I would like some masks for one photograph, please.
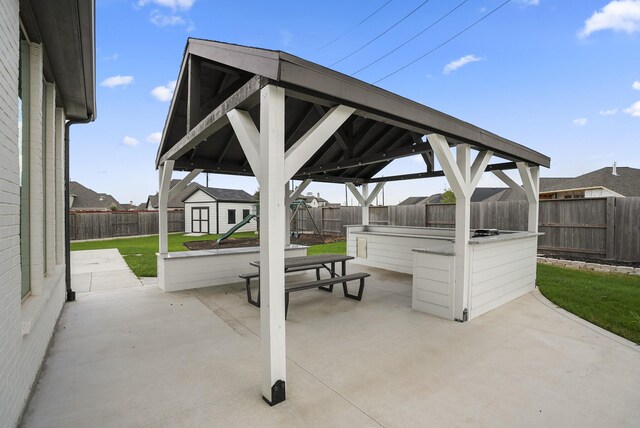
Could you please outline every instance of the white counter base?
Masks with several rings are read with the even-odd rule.
[[[238,276],[243,273],[250,272],[256,269],[251,267],[248,263],[258,260],[260,256],[260,247],[253,247],[234,248],[224,249],[176,252],[165,254],[158,254],[158,287],[164,291],[176,291],[237,283],[242,281]],[[285,247],[285,257],[291,257],[306,256],[308,247],[294,244]]]

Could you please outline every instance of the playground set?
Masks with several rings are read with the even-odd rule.
[[[304,200],[296,200],[291,203],[289,207],[292,211],[290,219],[290,226],[295,226],[290,233],[291,237],[298,238],[306,229],[306,223],[307,219],[310,220],[316,233],[318,234],[323,244],[324,242],[324,238],[310,211],[308,206]],[[242,227],[255,219],[259,223],[259,205],[255,205],[256,212],[248,215],[245,218],[216,240],[216,245],[220,246],[220,243],[229,238]]]

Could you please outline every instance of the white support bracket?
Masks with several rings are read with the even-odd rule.
[[[245,155],[257,180],[260,184],[260,134],[253,120],[248,112],[243,110],[233,109],[226,114],[232,126]]]
[[[359,204],[363,206],[367,204],[365,199],[360,192],[355,186],[353,183],[346,183],[347,187],[359,203]]]
[[[369,193],[368,188],[368,184],[362,184],[362,193],[357,189],[353,183],[346,183],[347,187],[358,201],[362,208],[362,225],[369,225],[369,208],[371,204],[375,199],[384,186],[386,182],[378,182],[375,187],[371,193]]]
[[[309,185],[312,181],[311,179],[306,179],[294,190],[290,193],[288,200],[288,204],[289,203],[295,200]]]
[[[171,199],[177,195],[181,191],[190,183],[191,183],[196,176],[203,172],[203,169],[194,169],[188,173],[188,174],[169,190],[169,194],[168,199]]]
[[[285,152],[285,182],[295,175],[309,159],[340,127],[351,115],[356,109],[342,105],[339,105],[332,108],[313,126]]]
[[[447,142],[444,136],[437,134],[428,134],[427,138],[442,168],[453,191],[457,198],[469,196],[467,193],[468,188],[465,184],[465,180],[459,168],[458,168],[455,160]]]
[[[519,194],[526,195],[525,190],[512,179],[502,170],[496,170],[491,172],[497,177],[504,183],[508,185],[510,189]]]
[[[539,166],[529,166],[524,162],[517,162],[516,164],[522,181],[524,190],[527,198],[529,208],[528,215],[528,231],[534,233],[538,232],[539,200]]]

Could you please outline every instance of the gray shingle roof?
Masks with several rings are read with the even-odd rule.
[[[69,186],[69,193],[73,196],[72,201],[71,210],[107,210],[114,206],[119,210],[123,208],[114,197],[105,193],[98,193],[74,181],[70,181]]]
[[[168,208],[173,209],[184,209],[184,204],[183,200],[191,194],[198,188],[199,184],[194,182],[190,182],[183,190],[179,192],[173,197],[169,199],[168,204]],[[149,195],[148,200],[148,204],[151,208],[156,209],[158,208],[158,193],[153,195]],[[181,179],[172,179],[170,184],[170,188],[176,185]]]
[[[640,196],[640,169],[625,167],[617,167],[617,175],[612,175],[613,167],[606,167],[572,178],[541,178],[540,185],[541,192],[545,192],[596,187],[604,187],[627,197]]]
[[[198,190],[202,190],[210,196],[218,201],[223,202],[254,202],[254,197],[246,192],[246,191],[238,189],[230,189],[216,188],[206,187],[199,185],[193,191],[182,199],[183,202],[194,193]]]

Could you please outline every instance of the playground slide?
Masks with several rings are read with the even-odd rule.
[[[243,226],[250,222],[253,218],[258,217],[254,214],[251,214],[246,217],[240,222],[234,226],[227,232],[216,241],[217,246],[218,245],[224,240],[228,238],[232,235],[239,229]]]

